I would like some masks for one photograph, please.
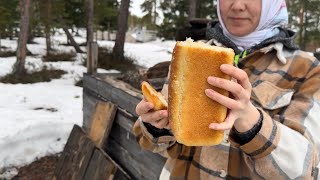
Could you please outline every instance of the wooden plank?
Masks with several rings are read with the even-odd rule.
[[[145,179],[151,178],[151,179],[159,175],[165,162],[165,158],[164,158],[158,154],[153,153],[149,151],[143,150],[136,141],[135,137],[131,131],[128,132],[117,124],[114,124],[108,142],[104,148],[107,153],[128,172],[137,179],[140,179],[141,174],[147,178]]]
[[[149,170],[150,166],[145,165],[140,162],[143,159],[134,159],[134,157],[129,152],[129,150],[125,149],[116,142],[118,141],[112,138],[108,140],[109,148],[107,149],[107,153],[115,160],[117,160],[117,163],[121,165],[129,175],[135,178],[133,179],[146,180],[155,180],[159,178],[159,173],[160,175],[161,169],[159,172],[155,173],[154,172]],[[157,163],[159,162],[153,162],[153,165]]]
[[[89,136],[94,143],[95,143],[97,147],[102,147],[103,145],[110,133],[114,120],[117,109],[117,106],[109,102],[107,102],[99,101],[96,106],[95,111],[90,121],[91,121],[91,126],[89,130]]]
[[[100,96],[101,96],[109,101],[113,102],[115,104],[119,105],[119,103],[115,101],[113,101],[112,96],[112,92],[114,88],[112,85],[105,82],[100,79],[97,79],[97,90]]]
[[[115,117],[115,122],[111,130],[111,132],[108,138],[108,142],[103,149],[119,164],[133,177],[136,179],[157,179],[165,162],[165,159],[159,155],[148,151],[142,150],[132,133],[132,127],[137,118],[135,111],[136,104],[141,100],[142,96],[141,94],[137,95],[125,86],[119,85],[117,81],[108,82],[102,81],[106,79],[101,75],[97,80],[97,87],[98,96],[101,96],[102,100],[108,100],[118,105],[118,110]],[[92,102],[92,99],[97,99],[91,94],[87,94],[88,101]],[[84,113],[88,113],[87,107],[84,104]],[[119,172],[117,170],[116,176]]]
[[[114,161],[106,152],[101,149],[100,150],[100,151],[104,156],[105,157],[114,164],[117,168],[117,170],[114,176],[114,179],[127,180],[132,179],[124,170],[121,166]]]
[[[112,92],[112,96],[113,102],[118,102],[117,104],[121,107],[129,112],[135,116],[139,117],[138,116],[135,111],[135,108],[136,106],[140,101],[141,100],[136,97],[132,96],[125,92],[125,91],[118,89],[115,88]]]
[[[92,157],[85,174],[83,179],[86,180],[99,180],[101,179],[112,180],[117,170],[117,166],[101,152],[101,150],[97,149],[95,149]]]
[[[86,91],[83,91],[83,128],[87,131],[85,132],[89,132],[90,126],[91,126],[90,121],[91,118],[93,113],[94,113],[95,107],[98,102],[100,100],[90,94]],[[134,123],[137,119],[137,117],[132,115],[132,114],[123,109],[119,107],[118,106],[118,111],[116,112],[115,119],[116,123],[117,123],[128,131],[131,131]]]
[[[91,128],[90,120],[95,109],[96,105],[99,100],[100,99],[95,98],[94,96],[90,95],[88,91],[84,89],[83,92],[83,124],[82,126],[86,132],[89,132],[90,126]]]
[[[102,97],[112,102],[122,108],[127,110],[129,112],[135,116],[138,116],[135,111],[135,106],[141,101],[142,97],[141,93],[138,91],[134,91],[127,86],[131,87],[130,86],[120,81],[115,81],[112,77],[108,77],[103,80],[97,79],[98,89],[99,95],[104,96]]]
[[[88,89],[92,91],[93,92],[98,93],[97,88],[97,79],[96,77],[89,74],[85,73],[83,77],[83,87],[84,89]]]
[[[104,79],[109,76],[110,76],[117,79],[122,77],[122,74],[120,73],[98,73],[96,76],[100,79]]]
[[[118,108],[118,111],[117,111],[115,119],[115,123],[116,123],[127,131],[130,132],[131,132],[135,121],[137,120],[137,117],[134,116],[124,110],[120,108]]]
[[[55,174],[53,179],[64,180],[75,180],[82,179],[89,163],[92,154],[95,147],[94,143],[88,138],[83,130],[79,126],[75,125],[74,126],[68,140],[66,145],[57,165],[55,170]]]
[[[138,102],[142,99],[142,95],[140,91],[133,88],[129,85],[119,80],[115,80],[112,76],[106,76],[102,79],[86,74],[84,76],[84,84],[83,82],[84,89],[90,90],[100,95],[105,99],[112,102],[112,103],[116,104],[136,116],[138,116],[135,112],[135,107]]]
[[[132,168],[139,169],[139,171],[144,172],[146,175],[145,171],[152,172],[153,174],[157,174],[160,173],[165,162],[165,158],[161,156],[158,154],[145,150],[143,150],[137,142],[135,137],[132,133],[132,131],[127,131],[121,127],[117,124],[114,124],[112,131],[109,137],[109,141],[111,139],[110,138],[115,140],[118,144],[120,146],[124,149],[126,149],[132,158],[132,160],[137,161],[138,165],[133,165],[135,166],[131,165],[136,163],[133,163],[135,162],[129,163],[125,166],[132,166],[134,167],[129,167]],[[118,157],[121,152],[116,151],[114,152],[110,152],[111,147],[107,144],[104,149],[107,153],[111,155],[112,154],[116,156],[114,157]]]

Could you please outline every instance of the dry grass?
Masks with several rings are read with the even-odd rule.
[[[98,52],[98,68],[100,68],[108,70],[113,69],[121,71],[123,73],[127,72],[128,71],[133,71],[137,70],[137,66],[134,59],[130,57],[125,57],[125,58],[121,60],[117,60],[113,58],[112,50],[110,50],[106,48],[99,47]],[[84,62],[83,65],[86,66],[86,58],[84,58]]]
[[[76,55],[77,55],[76,53],[71,51],[72,52],[63,52],[59,51],[57,52],[52,52],[47,55],[43,56],[42,60],[45,62],[51,62],[68,61],[75,61]]]
[[[66,71],[60,70],[48,70],[47,67],[44,67],[41,71],[30,73],[26,73],[20,76],[17,76],[13,74],[9,74],[5,76],[0,78],[0,82],[4,83],[17,84],[21,83],[24,84],[34,83],[43,82],[48,82],[52,80],[53,79],[57,79],[61,78],[62,75],[67,73]]]
[[[8,50],[4,50],[6,51],[1,51],[0,53],[0,57],[7,57],[16,56],[16,51]]]

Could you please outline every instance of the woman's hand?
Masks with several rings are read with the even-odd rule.
[[[154,105],[150,102],[148,102],[144,99],[143,99],[137,104],[136,108],[136,112],[144,122],[149,123],[153,126],[160,129],[167,128],[165,129],[170,129],[168,117],[168,111],[166,110],[153,111]]]
[[[228,108],[229,110],[228,114],[225,121],[221,123],[210,123],[209,128],[216,130],[225,130],[230,129],[234,126],[238,132],[244,132],[249,130],[256,124],[258,120],[260,115],[257,109],[253,105],[250,100],[252,87],[246,72],[231,65],[224,64],[220,66],[221,71],[235,79],[238,82],[223,79],[215,77],[208,77],[207,82],[213,86],[229,91],[233,95],[234,99],[222,95],[215,91],[211,89],[206,89],[205,92],[208,97],[217,102]]]

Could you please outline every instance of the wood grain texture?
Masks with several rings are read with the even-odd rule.
[[[89,136],[94,143],[99,147],[102,147],[103,145],[110,133],[114,120],[117,109],[117,106],[109,102],[107,102],[99,101],[96,105],[96,107],[92,117],[90,121],[91,121],[91,125],[89,133]]]

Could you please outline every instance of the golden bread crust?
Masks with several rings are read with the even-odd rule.
[[[142,92],[144,96],[147,101],[153,103],[154,105],[154,110],[162,110],[167,109],[167,105],[168,106],[164,99],[164,98],[161,93],[157,92],[148,82],[144,81],[143,81],[141,85]]]
[[[218,144],[223,140],[224,135],[224,131],[217,131],[209,129],[209,124],[213,122],[221,123],[225,120],[227,112],[227,108],[205,96],[205,89],[210,88],[228,97],[229,92],[212,86],[207,83],[207,77],[212,76],[228,79],[230,79],[230,77],[220,71],[220,64],[233,64],[234,54],[234,50],[227,48],[215,47],[193,42],[192,43],[183,41],[176,43],[172,57],[171,68],[169,82],[169,93],[168,102],[169,120],[174,134],[178,142],[190,146],[206,146]]]

